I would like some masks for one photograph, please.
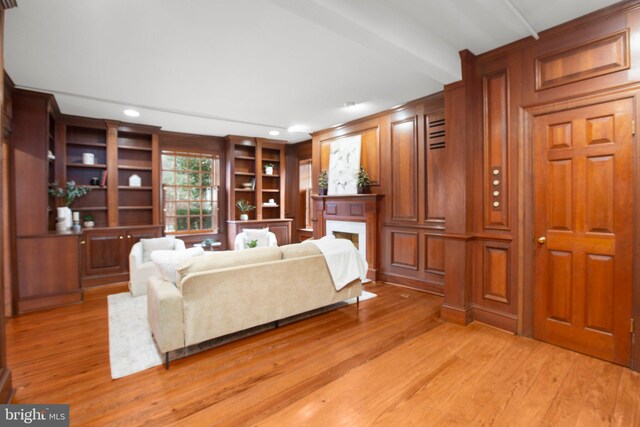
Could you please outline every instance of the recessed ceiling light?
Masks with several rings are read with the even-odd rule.
[[[275,130],[271,130],[270,132],[269,130],[269,135],[273,136],[277,136],[281,133],[279,131]]]
[[[125,109],[124,112],[124,114],[130,117],[136,117],[140,116],[140,114],[137,110],[131,109]]]
[[[307,132],[307,128],[305,126],[301,125],[292,125],[286,130],[291,133],[305,133]]]
[[[344,103],[344,107],[348,109],[354,108],[357,104],[357,103],[353,101],[349,101]]]

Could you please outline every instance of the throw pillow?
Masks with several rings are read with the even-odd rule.
[[[139,239],[143,247],[143,258],[142,263],[146,262],[151,261],[151,253],[156,250],[170,250],[174,249],[175,239],[172,237],[161,237],[163,238]]]
[[[243,229],[245,236],[245,244],[249,247],[248,242],[256,241],[256,247],[264,247],[268,246],[268,238],[269,228],[264,228],[262,229]]]
[[[160,273],[163,280],[173,283],[176,283],[177,276],[176,272],[181,263],[193,257],[204,255],[204,251],[202,247],[194,247],[183,250],[156,250],[151,254],[151,258]]]

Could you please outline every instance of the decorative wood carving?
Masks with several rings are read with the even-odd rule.
[[[536,90],[542,90],[628,69],[630,65],[629,29],[627,29],[565,50],[540,57],[535,59],[536,85]]]

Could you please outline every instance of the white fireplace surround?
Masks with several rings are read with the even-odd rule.
[[[325,228],[326,236],[331,236],[335,232],[352,233],[358,235],[358,243],[359,251],[364,259],[367,259],[366,249],[367,245],[366,235],[367,235],[365,222],[346,221],[326,220]]]

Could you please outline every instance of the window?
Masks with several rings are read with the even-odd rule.
[[[167,151],[162,151],[162,179],[165,232],[169,234],[194,233],[208,232],[217,234],[219,225],[218,208],[218,195],[220,179],[220,159],[218,155]]]

